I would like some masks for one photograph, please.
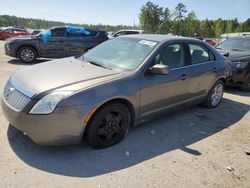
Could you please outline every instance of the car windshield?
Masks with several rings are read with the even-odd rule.
[[[112,39],[108,41],[103,43],[92,49],[79,58],[80,60],[87,61],[93,64],[101,66],[109,69],[116,70],[133,70],[139,66],[145,59],[149,54],[157,45],[157,43],[152,41],[133,38],[121,37],[123,38],[120,38]]]
[[[250,51],[250,40],[246,38],[241,38],[237,39],[228,39],[223,42],[219,45],[216,47],[219,48],[229,50],[234,50],[238,51],[236,50],[243,51]]]

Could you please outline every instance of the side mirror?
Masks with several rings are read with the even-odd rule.
[[[150,70],[153,74],[166,75],[169,73],[169,67],[167,65],[159,64],[155,64],[154,66],[150,68]]]

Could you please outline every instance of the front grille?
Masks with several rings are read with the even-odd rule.
[[[13,108],[18,111],[19,111],[23,110],[25,106],[29,103],[31,99],[27,96],[19,91],[15,88],[8,82],[4,90],[3,95],[4,98],[7,103]]]

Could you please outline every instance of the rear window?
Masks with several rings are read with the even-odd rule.
[[[67,32],[67,37],[84,37],[95,36],[99,33],[96,31],[84,29],[88,32],[88,34],[84,33],[73,33]]]

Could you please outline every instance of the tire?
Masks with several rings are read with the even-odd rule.
[[[220,103],[222,99],[224,91],[224,85],[225,85],[223,81],[219,80],[213,85],[213,86],[210,90],[204,102],[203,101],[203,106],[207,107],[208,108],[213,108],[217,107]]]
[[[20,61],[27,63],[31,63],[35,61],[37,58],[37,54],[36,50],[32,47],[26,46],[22,47],[18,50],[17,56]]]
[[[250,74],[244,83],[240,85],[240,89],[244,91],[248,91],[249,93],[250,89]]]
[[[86,141],[92,148],[96,149],[100,149],[108,147],[116,144],[123,140],[124,136],[125,137],[129,130],[131,121],[131,115],[128,109],[125,105],[121,103],[116,102],[114,103],[110,103],[102,107],[94,114],[87,126],[85,133],[85,137]]]

